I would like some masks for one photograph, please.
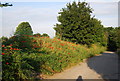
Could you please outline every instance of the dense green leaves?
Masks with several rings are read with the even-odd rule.
[[[108,50],[115,51],[119,48],[120,48],[120,27],[112,28],[114,27],[106,27],[108,28],[104,28],[106,35],[108,38],[108,44],[107,47],[108,45]]]
[[[23,22],[19,24],[14,34],[16,37],[12,39],[18,44],[15,45],[19,45],[17,47],[24,50],[24,51],[29,50],[31,49],[32,45],[31,46],[32,41],[32,38],[28,36],[33,35],[33,32],[31,27],[29,23],[27,22]]]
[[[33,35],[33,32],[31,27],[29,23],[27,22],[23,22],[19,24],[14,35]]]
[[[56,24],[54,28],[56,32],[56,37],[61,39],[64,40],[73,42],[81,44],[85,44],[90,45],[94,43],[99,42],[99,43],[104,45],[107,43],[103,42],[104,35],[103,30],[103,25],[101,25],[101,22],[93,17],[91,17],[92,10],[87,3],[83,2],[77,2],[79,3],[73,2],[72,4],[70,3],[66,4],[67,8],[62,8],[61,12],[59,12],[60,15],[58,16],[58,20],[60,23],[61,24]]]
[[[6,44],[6,43],[8,40],[8,38],[3,36],[0,38],[0,43],[5,44]]]
[[[116,30],[116,42],[117,48],[120,48],[120,27],[117,27]]]
[[[43,37],[49,37],[49,35],[45,33],[44,33],[40,36]]]

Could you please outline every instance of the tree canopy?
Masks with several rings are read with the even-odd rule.
[[[85,44],[89,45],[97,42],[101,43],[105,43],[103,39],[104,37],[103,25],[101,25],[101,22],[97,19],[91,16],[92,11],[93,11],[88,4],[89,3],[83,2],[72,2],[74,3],[69,3],[65,6],[67,6],[67,8],[62,8],[61,12],[59,12],[60,15],[58,17],[58,22],[59,20],[60,24],[57,23],[54,28],[56,32],[56,37],[61,39],[64,40],[73,42],[81,44]]]
[[[21,23],[20,23],[16,29],[15,33],[13,34],[16,35],[33,35],[33,32],[31,27],[29,23],[27,22],[23,22]]]

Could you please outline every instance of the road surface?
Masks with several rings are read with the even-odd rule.
[[[47,79],[53,79],[51,80],[56,79],[73,79],[75,81],[85,81],[87,79],[99,79],[99,81],[104,81],[104,79],[118,79],[118,74],[119,76],[118,69],[118,58],[117,54],[116,54],[113,52],[106,52],[98,56],[94,56],[94,57],[88,59],[81,63],[66,70],[60,73],[55,74],[52,76],[48,76],[44,78]],[[78,80],[79,79],[81,80]]]

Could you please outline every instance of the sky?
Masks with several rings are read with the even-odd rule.
[[[0,32],[0,36],[5,36],[9,37],[13,35],[15,31],[17,26],[22,22],[29,22],[31,26],[34,33],[41,33],[39,34],[47,33],[52,39],[55,35],[55,32],[53,28],[56,23],[58,23],[57,19],[58,13],[63,8],[67,6],[65,5],[69,2],[76,1],[74,0],[13,0],[4,0],[4,3],[5,2],[9,2],[14,5],[12,7],[8,7],[0,8],[0,30],[3,30],[1,31]],[[95,15],[96,18],[100,20],[105,27],[117,27],[118,25],[118,0],[96,0],[98,1],[92,0],[84,0],[79,0],[81,1],[85,1],[89,3],[90,5],[91,9],[92,7],[94,11],[93,11],[92,15]],[[3,0],[2,1],[0,0],[2,3],[3,1]]]

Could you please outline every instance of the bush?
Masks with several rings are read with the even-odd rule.
[[[3,75],[3,80],[7,81],[8,80],[13,80],[13,81],[17,80],[18,81],[18,80],[27,79],[26,75],[23,73],[26,73],[27,69],[30,69],[28,66],[26,70],[22,69],[22,64],[24,63],[25,66],[27,63],[25,61],[21,62],[22,58],[22,54],[20,53],[20,49],[16,48],[12,48],[11,46],[6,46],[6,48],[3,44],[2,46],[3,48],[2,51],[2,65],[4,68],[3,67],[3,72],[1,73],[3,73],[2,77]]]

